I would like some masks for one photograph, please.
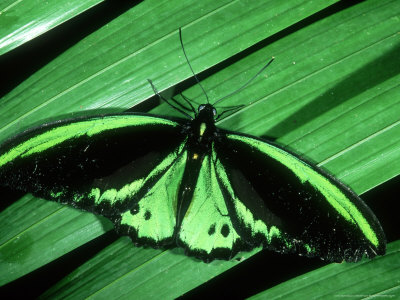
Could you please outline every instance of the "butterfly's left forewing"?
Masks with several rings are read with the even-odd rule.
[[[78,119],[48,124],[26,132],[7,142],[0,150],[0,179],[2,185],[32,193],[46,199],[68,204],[78,208],[104,215],[113,221],[120,233],[130,235],[136,243],[159,246],[172,242],[175,224],[177,191],[183,174],[185,159],[185,137],[181,132],[181,124],[169,119],[152,116],[133,114],[122,114]]]

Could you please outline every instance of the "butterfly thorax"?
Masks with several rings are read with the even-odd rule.
[[[208,153],[211,149],[212,143],[216,136],[217,130],[214,122],[214,118],[216,114],[216,109],[211,105],[209,104],[199,105],[198,113],[194,119],[190,123],[188,130],[188,134],[189,138],[188,143],[192,149],[196,149],[199,153],[199,155]]]

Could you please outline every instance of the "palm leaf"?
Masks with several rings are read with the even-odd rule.
[[[104,17],[104,23],[86,36],[67,30],[82,14],[59,26],[58,31],[81,37],[62,52],[53,56],[27,79],[16,86],[1,99],[0,141],[24,129],[47,121],[76,116],[123,111],[138,104],[140,108],[155,107],[149,111],[167,116],[176,113],[165,105],[154,105],[153,92],[146,79],[152,79],[158,89],[170,96],[182,92],[196,103],[204,102],[204,96],[194,80],[181,51],[177,29],[181,26],[186,51],[212,102],[229,93],[253,75],[274,55],[277,60],[245,90],[220,103],[227,106],[246,104],[245,108],[221,121],[219,126],[259,136],[268,136],[322,166],[361,194],[400,174],[399,93],[400,61],[397,54],[399,50],[398,19],[399,2],[373,0],[351,5],[335,1],[318,1],[308,2],[291,0],[287,1],[145,1],[124,10],[116,18]],[[185,256],[179,249],[165,251],[135,248],[127,238],[120,238],[97,253],[84,254],[88,245],[96,244],[97,238],[113,227],[106,219],[26,195],[0,213],[0,283],[11,290],[15,285],[46,276],[54,285],[45,287],[47,297],[86,297],[173,298],[188,292],[236,265],[238,261],[218,261],[206,264]],[[351,271],[358,267],[366,277],[375,267],[383,271],[393,270],[386,256],[359,265],[332,265],[313,271],[309,281],[306,275],[283,283],[270,291],[276,297],[285,295],[282,291],[288,286],[295,292],[307,279],[307,297],[324,295],[316,278],[323,273],[326,278],[334,278],[344,273],[348,275],[347,285],[360,279]],[[51,278],[50,269],[72,264],[64,258],[73,259],[71,273],[60,280]],[[386,284],[376,284],[371,290],[369,280],[359,285],[358,291],[368,287],[368,294],[378,293],[389,288]],[[24,14],[25,23],[29,16],[21,6],[17,4],[7,10],[8,14]],[[390,257],[397,257],[398,243],[389,246]],[[398,273],[391,271],[391,288],[395,288]],[[2,51],[4,60],[13,57],[8,46]],[[24,26],[12,19],[10,25]],[[47,13],[49,23],[55,16]],[[252,254],[244,254],[243,260],[249,258]],[[32,12],[32,20],[38,17]]]

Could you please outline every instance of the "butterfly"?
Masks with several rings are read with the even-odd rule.
[[[184,119],[137,113],[126,113],[79,118],[48,123],[24,132],[8,141],[0,147],[0,184],[44,198],[107,217],[114,223],[115,229],[120,235],[128,235],[136,245],[166,248],[176,246],[184,248],[186,253],[207,262],[217,259],[231,259],[239,252],[261,247],[283,253],[294,253],[336,262],[347,261],[351,262],[384,254],[386,246],[385,235],[377,218],[364,202],[346,186],[321,169],[275,143],[254,136],[217,128],[214,122],[220,117],[214,105],[222,99],[212,105],[208,101],[195,110],[191,104],[193,116],[175,107],[189,118]],[[183,50],[191,70],[195,74],[186,55],[179,30]],[[149,81],[155,93],[159,95],[153,84]],[[271,60],[256,76],[270,64]]]

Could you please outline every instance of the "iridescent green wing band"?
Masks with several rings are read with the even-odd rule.
[[[23,136],[24,140],[0,155],[0,167],[16,159],[30,156],[35,153],[41,153],[49,149],[67,141],[76,139],[82,136],[92,137],[103,132],[126,127],[140,127],[148,125],[162,125],[175,127],[179,124],[175,122],[167,119],[149,116],[124,114],[126,115],[119,115],[103,117],[94,117],[73,122],[61,122],[44,125],[19,137],[18,140]]]

